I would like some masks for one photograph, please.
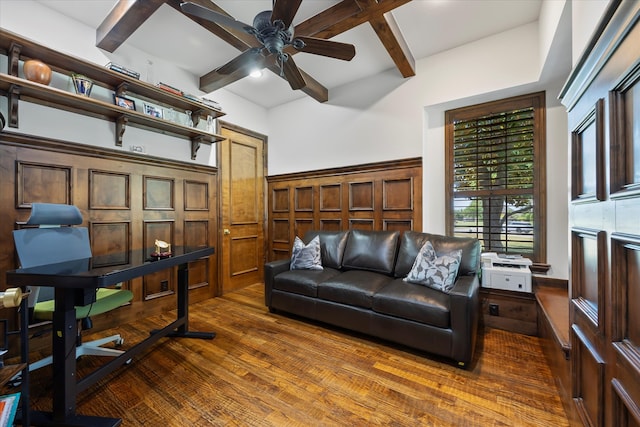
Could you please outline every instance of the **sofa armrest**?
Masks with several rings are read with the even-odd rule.
[[[453,358],[462,364],[467,364],[472,361],[476,342],[480,311],[479,298],[479,293],[480,283],[477,275],[464,275],[458,277],[454,286],[450,292],[451,300],[450,310],[451,314],[451,328],[453,332],[452,352]]]
[[[273,261],[265,264],[264,270],[265,292],[264,290],[265,300],[265,305],[270,307],[271,299],[271,290],[273,289],[273,285],[275,276],[281,273],[290,269],[290,259],[283,259],[281,260]]]

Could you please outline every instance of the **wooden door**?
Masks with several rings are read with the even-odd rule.
[[[221,289],[222,294],[263,281],[263,274],[265,258],[264,237],[265,205],[264,201],[265,187],[265,173],[264,153],[266,137],[225,123],[220,123],[221,133],[226,139],[218,145],[219,170],[221,182],[220,203],[220,229]]]

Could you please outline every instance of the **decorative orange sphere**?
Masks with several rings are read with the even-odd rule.
[[[28,80],[47,85],[51,82],[52,72],[50,67],[41,61],[36,59],[32,59],[24,62],[23,67],[24,76]]]

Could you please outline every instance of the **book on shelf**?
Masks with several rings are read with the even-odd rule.
[[[183,96],[188,99],[197,102],[202,102],[201,99],[195,96],[188,93],[183,93]]]
[[[161,89],[179,96],[180,96],[184,95],[182,91],[176,88],[165,83],[159,82],[156,86]]]
[[[216,110],[221,110],[221,107],[219,103],[213,100],[203,97],[202,97],[200,101],[201,102],[206,105]]]
[[[17,393],[0,396],[0,427],[13,426],[20,398],[20,392]]]
[[[201,104],[209,108],[214,109],[218,111],[222,110],[221,109],[220,104],[215,101],[202,97],[198,97],[191,94],[185,93],[182,96],[190,100]]]
[[[129,69],[120,65],[116,64],[112,62],[106,63],[106,67],[113,71],[115,71],[133,78],[138,79],[140,78],[140,73],[137,72]]]

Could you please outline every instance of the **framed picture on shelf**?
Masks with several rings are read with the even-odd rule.
[[[163,117],[163,113],[162,109],[156,107],[145,103],[144,106],[144,113],[151,116],[162,119]]]
[[[134,110],[135,112],[135,101],[124,97],[113,94],[114,100],[114,104],[129,110]]]

